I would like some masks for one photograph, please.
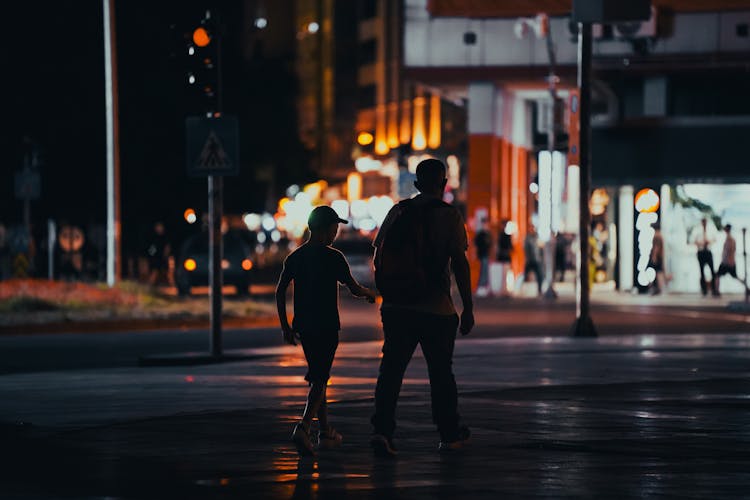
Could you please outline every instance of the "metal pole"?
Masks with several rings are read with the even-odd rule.
[[[208,179],[209,213],[209,275],[210,293],[210,343],[209,347],[211,356],[218,359],[223,355],[222,338],[222,324],[223,274],[222,270],[223,250],[223,241],[221,228],[223,212],[223,177],[211,175]],[[222,88],[221,45],[222,30],[221,19],[217,16],[216,24],[217,62],[217,114],[221,116],[222,104]]]
[[[117,77],[115,23],[115,0],[103,0],[104,35],[106,132],[106,151],[107,173],[106,177],[107,193],[107,283],[111,288],[120,278],[120,266],[121,252],[120,237],[121,233],[120,218],[120,175]]]
[[[591,172],[591,164],[590,93],[590,79],[592,55],[592,26],[591,22],[579,23],[578,52],[578,84],[580,92],[580,134],[579,147],[580,151],[579,236],[579,247],[577,263],[576,310],[576,318],[572,327],[571,334],[578,337],[595,337],[597,334],[590,316],[589,261],[590,257],[589,240],[590,220],[589,199]]]
[[[222,214],[222,190],[223,178],[219,176],[208,176],[209,216],[209,257],[210,307],[210,353],[212,357],[222,357],[222,324],[221,320],[222,310],[222,292],[223,284],[221,263],[223,256],[221,224]]]
[[[745,297],[745,302],[748,303],[750,302],[750,288],[748,288],[748,270],[747,249],[747,245],[746,236],[747,228],[742,228],[743,242],[743,256],[745,272],[744,273]]]
[[[553,287],[555,270],[554,265],[554,259],[556,247],[556,236],[553,226],[554,215],[553,210],[554,205],[553,201],[554,191],[554,153],[556,145],[555,142],[555,120],[557,107],[556,74],[556,58],[550,30],[546,36],[546,44],[549,62],[549,90],[551,101],[551,112],[547,135],[548,149],[550,156],[549,208],[550,222],[550,232],[547,244],[545,263],[545,270],[547,273],[547,287],[544,293],[544,297],[548,299],[557,299],[557,294]]]
[[[54,280],[54,252],[56,237],[56,225],[54,220],[48,219],[48,262],[48,278],[50,281]]]

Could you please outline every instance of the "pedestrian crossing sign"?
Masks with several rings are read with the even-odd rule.
[[[230,116],[223,116],[218,118],[190,117],[186,119],[186,159],[188,175],[196,177],[209,176],[230,176],[239,174],[239,153],[238,126],[236,117]]]

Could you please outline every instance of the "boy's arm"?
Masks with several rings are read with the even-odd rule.
[[[369,303],[375,303],[378,294],[374,291],[359,284],[352,275],[346,259],[342,255],[340,265],[341,267],[340,272],[339,281],[345,285],[355,297],[366,297]]]
[[[377,293],[370,289],[361,285],[351,276],[351,281],[344,282],[352,294],[357,297],[366,297],[369,303],[374,303],[377,297]]]
[[[291,277],[285,266],[280,277],[276,290],[276,295],[277,311],[283,335],[284,341],[292,345],[296,345],[295,335],[288,321],[286,310],[286,292],[290,282],[291,282]]]

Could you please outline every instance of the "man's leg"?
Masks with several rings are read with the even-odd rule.
[[[707,295],[707,287],[705,277],[705,270],[704,268],[706,263],[705,254],[703,250],[699,250],[697,254],[698,262],[699,263],[701,282],[700,280],[701,291],[703,295]]]
[[[418,342],[411,319],[412,311],[391,310],[385,309],[382,314],[384,333],[383,355],[381,361],[375,392],[375,413],[371,419],[375,434],[380,434],[389,439],[393,436],[395,425],[395,412],[405,370],[412,356]]]
[[[457,389],[454,375],[452,369],[452,360],[458,323],[457,315],[445,316],[426,315],[420,338],[420,343],[427,363],[431,387],[432,409],[433,420],[436,424],[441,436],[441,441],[449,442],[458,439],[458,424],[460,418],[457,409]]]

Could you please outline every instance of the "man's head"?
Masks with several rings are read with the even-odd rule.
[[[724,227],[725,232],[728,234],[730,233],[732,228],[731,224],[726,224]]]
[[[708,219],[704,218],[701,220],[701,224],[704,229],[706,228],[707,224],[707,220]]]
[[[416,173],[417,179],[414,183],[415,187],[423,194],[437,196],[442,196],[447,182],[446,173],[446,168],[442,161],[432,158],[421,161],[417,166]]]
[[[311,238],[324,243],[327,245],[334,241],[337,233],[339,223],[348,224],[348,221],[341,218],[338,215],[331,207],[323,205],[315,207],[310,214],[308,220],[308,224],[311,234]]]

